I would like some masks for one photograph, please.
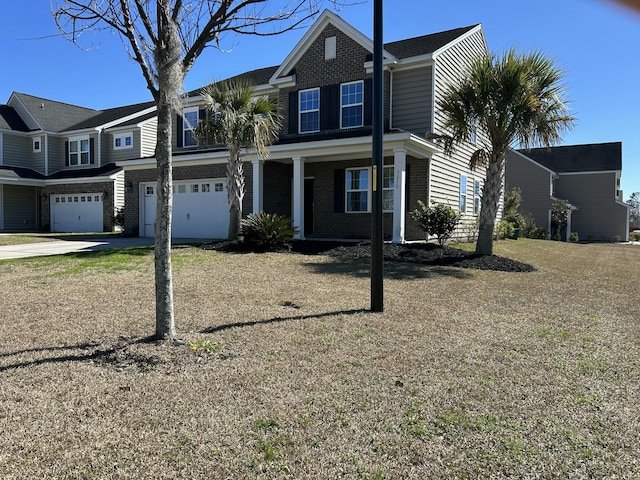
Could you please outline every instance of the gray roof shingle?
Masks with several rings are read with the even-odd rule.
[[[622,142],[611,142],[610,143],[590,144],[543,148],[522,149],[518,151],[540,164],[558,173],[582,172],[613,171],[622,169]]]
[[[416,37],[388,43],[384,45],[384,49],[396,57],[400,59],[408,58],[432,53],[436,51],[477,26],[473,25]]]

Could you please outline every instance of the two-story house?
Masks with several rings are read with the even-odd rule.
[[[156,136],[156,116],[153,102],[99,111],[20,93],[13,92],[7,104],[0,106],[0,231],[100,232],[113,230],[115,210],[124,206],[124,171],[114,163],[122,159],[153,155]]]
[[[531,213],[537,225],[551,231],[551,210],[553,202],[557,199],[568,200],[572,206],[567,233],[567,241],[570,232],[577,232],[580,240],[589,241],[611,241],[618,240],[629,241],[629,207],[623,201],[623,194],[620,188],[622,165],[622,144],[618,142],[609,143],[537,148],[508,152],[505,171],[505,182],[508,189],[516,187],[520,188],[522,197],[521,211]]]
[[[325,10],[279,65],[255,70],[240,75],[251,79],[258,95],[267,95],[277,100],[278,110],[284,119],[278,142],[270,147],[270,156],[265,161],[249,151],[244,154],[247,193],[243,205],[244,213],[264,211],[282,214],[292,218],[301,238],[370,238],[371,227],[372,181],[371,91],[373,41],[333,13]],[[453,155],[445,155],[439,146],[426,139],[428,133],[442,133],[443,118],[436,105],[446,86],[458,78],[472,59],[487,52],[486,41],[480,24],[389,43],[384,46],[384,156],[383,185],[385,237],[396,242],[424,239],[424,233],[418,229],[408,213],[417,206],[417,200],[443,202],[463,210],[465,223],[473,223],[479,212],[479,198],[484,172],[470,171],[468,165],[474,144],[460,146]],[[196,90],[185,97],[183,113],[174,121],[173,158],[174,197],[172,230],[175,237],[225,238],[228,226],[228,206],[225,175],[228,156],[224,149],[210,145],[198,145],[192,130],[207,113],[202,107],[203,99]],[[155,158],[142,157],[118,162],[125,170],[125,232],[136,235],[152,237],[155,218],[156,192]]]

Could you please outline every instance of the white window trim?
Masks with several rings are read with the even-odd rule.
[[[387,191],[391,191],[392,193],[391,199],[392,203],[391,209],[384,209],[384,204],[383,207],[383,213],[392,213],[394,210],[394,206],[393,204],[394,200],[393,196],[393,192],[395,188],[395,169],[394,165],[384,165],[383,168],[383,201],[384,199],[384,192]],[[393,187],[384,187],[384,171],[388,169],[391,169],[394,179],[393,183]]]
[[[300,90],[298,93],[298,132],[301,134],[316,133],[320,131],[320,104],[321,100],[320,95],[320,87],[315,88]],[[301,98],[302,94],[311,91],[318,91],[318,108],[309,110],[302,111],[301,102]],[[302,131],[302,113],[312,113],[314,112],[318,112],[318,129],[313,130]]]
[[[69,148],[68,155],[69,167],[83,167],[91,164],[91,145],[90,138],[87,134],[83,136],[69,137],[68,140]],[[71,144],[76,142],[78,143],[78,148],[77,155],[78,163],[72,165],[71,158]],[[88,159],[88,163],[82,163],[82,153],[87,152]],[[81,149],[82,143],[85,139],[87,142],[87,150],[85,151]]]
[[[468,207],[468,203],[467,201],[468,197],[467,193],[468,187],[468,179],[467,175],[460,174],[459,181],[459,202],[458,206],[461,213],[465,214]],[[464,208],[462,208],[462,200],[464,197]],[[463,177],[464,179],[464,187],[465,187],[463,192]]]
[[[181,133],[182,135],[182,146],[188,148],[197,146],[197,142],[194,144],[187,145],[186,138],[186,131],[194,131],[198,124],[199,120],[199,107],[195,106],[196,107],[188,107],[184,108],[182,113],[183,119],[183,128]],[[196,113],[196,124],[192,125],[186,120],[186,115],[194,112]]]
[[[37,137],[32,137],[33,154],[34,153],[41,153],[42,151],[42,137],[40,136],[35,136]],[[36,142],[38,146],[36,148]]]
[[[361,128],[364,124],[364,82],[361,80],[358,81],[348,82],[340,84],[340,128],[343,129]],[[360,84],[362,87],[362,101],[358,103],[348,104],[342,104],[342,87],[353,84]],[[353,107],[355,106],[360,106],[361,110],[361,123],[358,125],[353,125],[346,127],[342,126],[343,118],[343,109],[347,107]]]
[[[131,131],[117,134],[113,134],[113,150],[133,149],[133,132]],[[130,145],[126,145],[126,139],[128,138],[132,139]],[[121,146],[117,146],[117,141],[119,138],[121,142]]]
[[[372,182],[371,167],[354,167],[345,169],[345,213],[358,214],[371,213],[372,187],[371,189]],[[366,190],[367,194],[367,207],[366,211],[357,211],[349,210],[348,194],[351,192],[364,192],[365,189],[350,189],[347,180],[349,171],[355,171],[358,170],[367,170],[367,185]]]

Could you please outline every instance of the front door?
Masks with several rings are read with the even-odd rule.
[[[305,236],[314,234],[314,178],[304,178],[304,234]]]

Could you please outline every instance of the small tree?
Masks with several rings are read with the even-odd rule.
[[[510,190],[506,191],[504,195],[504,208],[503,219],[509,223],[513,224],[514,228],[522,228],[524,225],[524,220],[522,215],[519,210],[522,200],[520,187],[515,187]]]
[[[571,210],[571,205],[569,201],[562,199],[558,199],[553,202],[551,211],[552,227],[552,239],[561,240],[561,231],[567,226],[569,213]]]
[[[420,200],[418,200],[418,208],[411,212],[411,216],[418,224],[421,229],[429,236],[436,236],[439,245],[442,247],[446,241],[452,234],[462,217],[462,213],[455,210],[448,205],[434,202],[434,206],[428,207]]]
[[[276,112],[276,102],[256,94],[254,88],[246,80],[213,83],[200,90],[204,97],[210,116],[208,120],[200,123],[194,133],[200,142],[210,140],[223,144],[230,154],[227,166],[227,184],[230,216],[228,234],[228,240],[237,241],[240,233],[242,216],[242,204],[245,193],[245,180],[242,159],[242,148],[254,149],[262,159],[268,156],[268,146],[276,139],[281,123],[280,117]]]
[[[640,192],[634,192],[627,201],[627,205],[629,205],[630,209],[630,226],[636,228],[640,228]]]

